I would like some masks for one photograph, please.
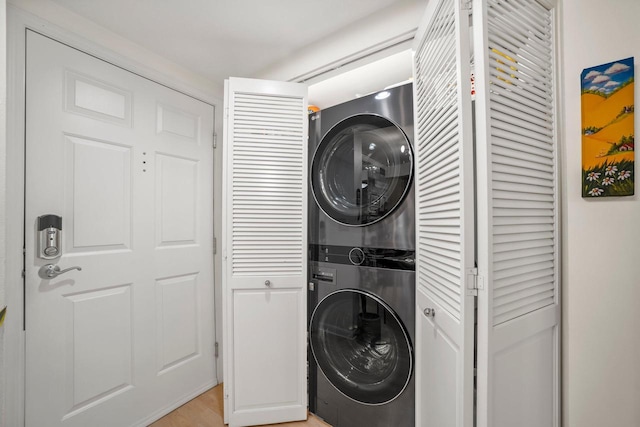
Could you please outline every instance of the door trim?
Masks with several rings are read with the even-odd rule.
[[[221,101],[212,93],[197,88],[179,76],[171,76],[172,70],[159,71],[74,33],[7,3],[7,108],[6,181],[6,205],[13,208],[5,209],[6,217],[6,237],[5,243],[6,253],[5,295],[9,313],[5,320],[2,348],[4,355],[4,400],[6,423],[12,426],[25,426],[25,373],[24,291],[23,267],[25,183],[25,84],[26,32],[31,30],[139,76],[206,103],[214,107],[214,127],[217,133],[221,133],[222,115]],[[214,305],[216,328],[214,339],[221,337],[221,311],[219,306],[220,296],[218,291],[220,255],[216,254],[214,261]],[[220,167],[221,155],[214,151],[214,190],[213,199],[221,183]],[[216,364],[217,379],[221,378],[222,364],[219,359]],[[219,221],[214,221],[214,235],[220,235]],[[220,206],[214,205],[214,218],[220,218]],[[196,395],[188,396],[176,403],[177,407]],[[165,415],[159,411],[156,415]]]

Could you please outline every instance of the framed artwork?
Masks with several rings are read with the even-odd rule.
[[[634,194],[634,163],[635,157],[634,140],[634,57],[624,59],[582,70],[581,79],[582,148],[582,198],[595,198],[615,196],[628,196]]]

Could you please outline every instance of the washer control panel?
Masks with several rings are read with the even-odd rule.
[[[392,249],[384,248],[352,247],[324,245],[310,245],[310,260],[315,261],[358,266],[363,267],[386,268],[404,270],[415,270],[415,251],[411,250]]]

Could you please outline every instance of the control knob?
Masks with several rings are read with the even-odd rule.
[[[366,258],[364,251],[360,248],[356,247],[350,250],[349,254],[349,258],[350,262],[354,265],[359,265],[363,264]]]

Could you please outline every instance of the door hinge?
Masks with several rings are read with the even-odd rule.
[[[315,290],[315,286],[314,282],[308,282],[308,289],[309,291],[313,291]]]
[[[467,268],[466,271],[466,294],[469,296],[478,296],[478,290],[484,290],[484,278],[478,275],[478,268]]]
[[[217,342],[215,342],[214,347],[214,357],[217,358],[219,357],[219,343]]]
[[[215,237],[213,237],[213,253],[214,255],[217,254],[217,238]]]
[[[471,11],[472,9],[472,0],[460,0],[460,6],[461,10],[466,10]]]
[[[217,148],[217,134],[215,131],[213,134],[213,147],[214,149]]]

